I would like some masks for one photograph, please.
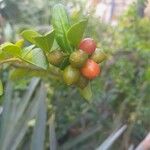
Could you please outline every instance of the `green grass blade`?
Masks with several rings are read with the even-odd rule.
[[[98,132],[102,129],[102,126],[100,125],[96,125],[98,126],[93,127],[90,129],[89,129],[80,135],[76,138],[72,140],[69,141],[62,146],[62,149],[65,150],[69,150],[73,148],[84,141]]]
[[[124,133],[127,128],[127,125],[122,126],[120,129],[119,129],[111,134],[97,149],[95,150],[106,150],[110,149],[110,148],[117,139]]]
[[[36,123],[34,129],[33,135],[32,137],[31,150],[44,150],[44,142],[45,138],[46,122],[46,101],[45,103],[46,97],[46,88],[45,90],[43,84],[42,86],[43,90],[44,88],[43,93],[41,97],[39,106],[38,111],[38,113],[36,117]]]
[[[16,115],[15,119],[16,117],[16,122],[20,119],[24,112],[26,108],[29,103],[29,102],[31,99],[35,91],[37,86],[39,83],[40,79],[38,78],[33,78],[31,81],[31,82],[27,90],[24,95],[19,104],[16,113],[17,111]]]
[[[24,136],[28,129],[28,122],[36,115],[40,101],[43,97],[43,95],[44,91],[42,87],[39,88],[39,90],[38,88],[34,98],[30,103],[30,104],[18,122],[13,131],[13,133],[9,146],[10,147],[12,148],[9,150],[16,150],[16,149],[22,140]]]
[[[7,144],[7,136],[8,130],[10,126],[13,123],[9,121],[11,121],[11,113],[10,111],[12,108],[11,109],[12,105],[12,98],[13,92],[12,83],[8,82],[7,85],[6,89],[5,98],[3,105],[3,109],[2,116],[0,122],[0,144],[1,150],[5,150],[5,148]]]
[[[55,120],[54,117],[55,119],[54,115],[52,115],[49,121],[49,134],[50,146],[50,150],[57,150],[57,143],[55,129],[55,122],[54,124]]]

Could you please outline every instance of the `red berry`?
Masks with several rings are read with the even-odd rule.
[[[80,72],[81,70],[82,75],[88,79],[93,79],[97,77],[100,73],[101,71],[99,65],[97,63],[90,59],[88,59],[85,64],[81,69]]]
[[[96,48],[96,44],[94,40],[90,38],[86,38],[84,39],[80,42],[79,49],[83,50],[84,51],[88,54],[92,54],[95,50]]]

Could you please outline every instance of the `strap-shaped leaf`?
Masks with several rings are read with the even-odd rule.
[[[40,103],[41,100],[44,100],[45,91],[43,87],[44,86],[40,86],[40,88],[38,88],[35,94],[35,97],[33,99],[30,103],[30,105],[28,105],[25,111],[18,122],[17,123],[14,128],[11,139],[10,144],[8,146],[10,150],[15,150],[17,149],[19,144],[23,138],[25,134],[26,133],[28,128],[28,124],[27,124],[29,121],[30,120],[36,115],[38,111],[38,107]]]
[[[42,84],[43,89],[45,89],[43,95],[42,99],[40,101],[38,111],[36,118],[36,123],[34,129],[33,136],[32,134],[31,150],[43,150],[44,148],[45,135],[46,125],[46,115],[47,117],[46,110],[46,101],[45,103],[46,97],[46,92],[45,92],[46,90]]]
[[[0,82],[0,97],[3,93],[3,85],[1,79]]]
[[[23,51],[24,54],[22,55],[21,59],[25,61],[38,67],[42,68],[46,70],[48,68],[48,64],[47,59],[43,51],[39,48],[33,48],[33,46],[29,46],[31,47],[28,47],[25,49]]]
[[[57,142],[55,128],[55,117],[53,113],[51,117],[50,116],[49,125],[49,139],[50,143],[49,141],[50,145],[50,150],[57,150]]]
[[[84,89],[80,89],[80,92],[83,97],[88,101],[90,101],[92,97],[92,92],[90,82]]]
[[[28,128],[27,124],[29,120],[33,118],[37,112],[37,107],[38,109],[39,101],[43,98],[41,97],[40,97],[43,92],[43,88],[42,87],[36,91],[37,84],[39,83],[39,79],[35,78],[37,79],[34,78],[31,83],[28,90],[24,96],[23,95],[23,99],[18,101],[17,97],[14,97],[14,99],[12,99],[13,97],[13,84],[10,82],[7,84],[5,97],[3,105],[3,110],[0,122],[0,144],[1,150],[7,150],[5,149],[15,150],[18,146],[26,132]],[[31,98],[35,91],[35,97],[32,101]],[[28,105],[29,103],[30,101],[30,105]]]
[[[4,57],[11,57],[9,56],[14,57],[14,56],[17,57],[21,55],[21,48],[15,45],[16,44],[9,43],[5,43],[1,45],[1,49]]]
[[[28,30],[24,30],[21,34],[22,37],[28,41],[34,44],[35,42],[34,38],[37,36],[41,36],[39,33],[31,29],[26,29]]]
[[[85,141],[91,137],[92,136],[101,131],[102,127],[102,125],[100,124],[98,124],[90,128],[85,130],[85,131],[75,138],[71,140],[68,140],[68,142],[64,143],[61,148],[63,150],[68,150],[72,149],[81,143]],[[103,150],[105,149],[100,149]]]
[[[46,52],[49,52],[51,50],[54,40],[55,35],[55,31],[54,30],[50,32],[43,36],[38,36],[34,38],[35,42],[36,45],[40,48]]]
[[[6,148],[6,144],[8,141],[8,137],[6,136],[10,133],[8,131],[10,124],[10,120],[12,112],[11,113],[12,107],[12,101],[13,103],[12,99],[13,91],[12,87],[12,83],[9,83],[8,85],[7,83],[5,95],[4,97],[3,108],[2,116],[0,118],[0,146],[1,150],[7,149]],[[7,138],[7,142],[6,140]],[[12,125],[12,122],[11,123]]]
[[[70,27],[70,25],[67,13],[65,7],[61,4],[56,4],[58,5],[54,6],[53,10],[52,23],[55,30],[55,34],[56,40],[58,44],[64,52],[70,52],[72,51],[72,47],[71,47],[69,42],[67,38],[67,32]]]
[[[112,146],[114,143],[115,142],[116,142],[121,135],[126,131],[127,127],[127,125],[123,125],[121,128],[115,131],[101,144],[96,150],[109,150]]]
[[[85,29],[87,25],[87,21],[89,20],[85,19],[87,20],[83,20],[75,24],[69,29],[67,33],[67,37],[71,44],[72,45],[76,47],[78,46],[83,36]]]

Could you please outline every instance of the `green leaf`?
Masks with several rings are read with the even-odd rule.
[[[90,101],[92,97],[92,94],[90,82],[84,89],[80,89],[80,92],[83,97],[87,100]]]
[[[4,54],[3,53],[2,49],[0,49],[0,60],[4,60],[5,58]]]
[[[42,94],[46,91],[42,88],[44,87],[37,88],[38,82],[39,84],[39,80],[38,78],[34,78],[29,86],[28,90],[23,97],[23,99],[21,99],[13,95],[13,90],[14,84],[13,86],[12,82],[8,82],[6,89],[5,100],[4,98],[2,117],[1,115],[0,122],[0,142],[1,150],[5,150],[7,149],[14,150],[18,148],[19,144],[27,131],[28,127],[28,121],[34,117],[37,112],[39,104],[39,103],[42,99]],[[32,98],[34,94],[36,98],[32,99]],[[30,101],[30,106],[29,104]]]
[[[126,130],[127,129],[127,125],[123,125],[121,128],[115,131],[101,144],[96,150],[107,150],[111,149],[112,146],[120,137]]]
[[[0,82],[0,97],[3,93],[3,85],[1,79]]]
[[[38,36],[34,38],[35,42],[36,45],[40,48],[46,52],[49,52],[51,49],[54,41],[55,31],[54,30],[50,32],[44,36]]]
[[[48,67],[48,63],[46,58],[42,50],[38,48],[35,48],[32,52],[33,56],[32,54],[32,62],[31,63],[35,65],[44,69],[47,69]]]
[[[38,78],[32,78],[32,79],[26,91],[22,97],[21,101],[17,107],[18,109],[16,110],[20,113],[17,113],[15,118],[16,122],[20,119],[21,119],[22,116],[24,112],[27,107],[29,102],[31,101],[32,97],[34,94],[36,90],[38,85],[39,85],[40,81],[40,79]]]
[[[50,150],[57,150],[57,142],[55,128],[55,117],[53,113],[51,117],[50,116],[49,125],[49,136],[50,146]]]
[[[11,71],[9,75],[10,80],[13,80],[15,82],[20,82],[20,80],[24,80],[28,77],[44,77],[47,73],[48,75],[48,71],[46,70],[38,70],[32,69],[32,70],[28,68],[18,68],[11,70]]]
[[[65,52],[71,52],[72,50],[72,48],[67,38],[67,32],[70,27],[70,25],[66,9],[65,8],[62,4],[58,4],[54,6],[53,11],[52,21],[53,27],[55,30],[55,34],[56,40],[61,49]]]
[[[25,39],[21,39],[19,40],[14,44],[17,46],[21,48],[23,47],[25,41],[23,40]]]
[[[69,140],[65,143],[62,145],[61,149],[64,150],[69,150],[74,148],[75,147],[76,147],[87,140],[88,139],[98,133],[100,133],[100,132],[103,128],[101,127],[104,127],[100,124],[98,124],[94,126],[88,129],[87,129],[82,133],[73,139]],[[105,149],[100,149],[103,150]]]
[[[64,59],[60,65],[59,64],[60,69],[63,69],[61,70],[65,69],[65,67],[69,65],[69,57],[68,57],[64,58]]]
[[[5,150],[8,143],[7,143],[8,141],[8,137],[9,139],[8,134],[9,134],[8,129],[10,129],[9,126],[10,128],[10,123],[12,111],[12,101],[13,103],[12,99],[13,91],[12,87],[12,83],[8,83],[6,87],[6,91],[4,96],[3,109],[2,115],[0,119],[0,144],[1,150]],[[12,126],[13,122],[13,120],[11,123]]]
[[[22,37],[28,41],[34,44],[35,42],[34,38],[37,36],[41,36],[39,33],[31,29],[26,29],[28,30],[24,30],[21,34]]]
[[[19,68],[11,70],[10,75],[9,73],[9,78],[14,81],[17,81],[26,77],[25,74],[27,74],[29,76],[28,74],[31,72],[30,70],[22,68],[17,69]]]
[[[36,123],[34,129],[33,135],[32,136],[31,149],[34,150],[44,150],[45,135],[46,125],[46,115],[47,117],[46,110],[46,101],[45,103],[46,97],[46,92],[45,92],[46,90],[43,85],[42,86],[44,90],[43,96],[41,100],[40,101],[38,111],[38,113],[36,117]]]
[[[14,128],[12,136],[9,147],[11,147],[11,149],[9,150],[16,150],[21,141],[25,135],[26,131],[27,133],[28,126],[28,122],[37,114],[39,105],[41,100],[45,101],[44,100],[44,98],[46,90],[42,87],[44,86],[40,86],[40,88],[38,88],[35,94],[35,98],[34,96],[33,100],[30,100],[30,104],[28,104],[28,105],[20,119],[15,126],[15,130]]]
[[[21,48],[15,45],[16,44],[9,43],[5,43],[1,45],[1,49],[3,54],[5,57],[10,57],[8,56],[15,57],[13,56],[17,57],[21,55]]]
[[[73,46],[77,47],[79,44],[83,36],[85,29],[87,25],[87,21],[89,20],[85,19],[87,20],[83,20],[75,24],[68,30],[67,35],[68,39]]]
[[[22,57],[20,58],[27,62],[36,66],[42,68],[46,70],[48,68],[48,64],[47,59],[43,51],[39,48],[32,48],[35,46],[31,46],[26,48],[22,51],[24,51]]]

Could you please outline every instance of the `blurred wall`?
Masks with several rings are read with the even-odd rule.
[[[95,14],[97,18],[98,16],[100,19],[106,23],[111,23],[112,25],[116,25],[117,23],[118,17],[120,17],[124,11],[128,8],[129,5],[135,1],[136,0],[89,0],[88,5],[87,3],[87,8],[90,9],[91,9],[91,5],[95,10]]]

